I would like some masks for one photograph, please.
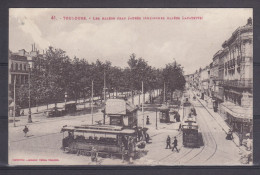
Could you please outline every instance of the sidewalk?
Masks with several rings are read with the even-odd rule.
[[[72,119],[71,115],[67,115],[58,117],[51,117],[49,118],[43,115],[43,112],[47,109],[47,105],[42,105],[44,106],[38,106],[38,113],[37,111],[37,107],[33,107],[31,108],[33,123],[28,123],[28,113],[29,109],[28,108],[22,109],[24,110],[24,114],[23,116],[15,117],[16,122],[16,126],[23,126],[27,125],[38,124],[46,121],[65,120],[68,118]],[[78,100],[77,101],[77,109],[79,109],[83,110],[84,108],[84,99],[80,99]],[[90,104],[90,98],[86,98],[88,99],[85,99],[85,105],[86,109],[91,107]],[[65,104],[65,102],[61,102],[63,103],[57,103],[57,107],[63,108]],[[54,107],[55,104],[49,104],[48,107],[49,109]],[[84,115],[82,116],[78,115],[80,116],[73,116],[74,119],[84,117]],[[146,92],[145,100],[148,100],[149,96],[148,92],[147,94]],[[100,100],[99,96],[92,99],[95,101]],[[13,116],[9,116],[9,120],[13,120]],[[12,126],[13,124],[13,122],[9,122],[9,125]],[[67,103],[74,102],[76,101],[71,100],[73,101],[67,101]],[[100,107],[99,105],[94,107],[100,109]],[[131,96],[130,97],[129,95],[128,100],[131,101]],[[135,98],[139,96],[137,95],[133,96],[135,97]]]
[[[217,123],[222,129],[225,133],[228,133],[230,128],[227,123],[226,123],[222,117],[222,116],[217,113],[213,111],[214,110],[207,107],[207,103],[204,100],[197,98],[198,101],[201,102],[201,103],[210,114],[215,120]],[[242,146],[240,146],[240,143],[239,138],[237,133],[233,133],[233,140],[232,140],[237,147],[239,147],[239,148],[242,152],[247,154],[251,152],[252,151],[248,151],[244,145]]]
[[[36,114],[44,112],[47,108],[47,104],[44,105],[43,105],[36,107],[31,107],[31,112],[32,114]],[[84,106],[84,99],[79,99],[77,100],[78,106]],[[65,103],[66,102],[61,102],[62,103],[57,103],[57,107],[62,108],[64,107]],[[28,115],[29,109],[27,108],[23,108],[25,109],[21,109],[21,111],[24,110],[24,115]],[[86,98],[85,101],[86,107],[90,102],[91,98]],[[93,97],[94,102],[95,101],[99,101],[100,100],[100,96],[95,96],[97,97]],[[48,109],[55,107],[55,106],[54,102],[53,104],[48,104]],[[148,91],[145,95],[146,100],[148,100],[149,95]],[[76,100],[69,100],[71,101],[67,101],[66,103],[76,102],[74,101]],[[131,96],[128,96],[128,100],[131,100]],[[113,96],[113,93],[111,93],[110,96]],[[139,96],[137,95],[133,96],[135,97]],[[38,107],[38,112],[37,110]],[[10,115],[9,117],[11,117]]]

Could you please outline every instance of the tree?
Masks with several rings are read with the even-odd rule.
[[[183,71],[180,64],[179,66],[175,60],[173,63],[171,63],[167,64],[165,68],[163,70],[163,79],[166,85],[167,92],[168,91],[171,95],[171,99],[172,101],[173,92],[176,90],[184,90],[185,85],[186,81],[183,74]]]

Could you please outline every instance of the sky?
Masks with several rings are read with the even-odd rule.
[[[108,60],[112,62],[112,65],[120,67],[127,67],[127,61],[132,53],[136,54],[137,58],[141,57],[147,61],[149,65],[158,68],[163,68],[167,63],[171,63],[175,60],[183,66],[185,74],[189,74],[194,72],[198,69],[210,64],[215,53],[222,48],[221,46],[224,41],[228,39],[237,28],[246,24],[248,18],[253,16],[253,10],[249,8],[224,8],[220,9],[208,8],[189,8],[141,9],[90,9],[84,8],[76,9],[66,8],[68,9],[20,8],[9,9],[9,49],[13,52],[18,52],[21,48],[31,52],[33,42],[41,53],[50,46],[64,50],[71,59],[75,57],[87,59],[90,62],[95,62],[97,58],[102,61]],[[126,17],[126,20],[102,20],[102,17]],[[87,20],[66,20],[66,17],[86,17]],[[142,19],[145,17],[164,17],[165,21],[157,19],[149,20]],[[201,17],[202,19],[191,20],[189,19],[184,20],[183,17]],[[129,17],[140,17],[142,20],[128,20]],[[170,20],[166,17],[180,17],[180,20]],[[93,20],[98,18],[99,16],[100,20]]]

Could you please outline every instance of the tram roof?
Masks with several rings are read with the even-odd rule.
[[[135,130],[131,129],[114,130],[110,130],[103,128],[81,128],[81,127],[79,128],[71,126],[65,126],[67,127],[63,127],[61,131],[63,132],[68,131],[79,132],[92,133],[109,134],[121,134],[130,135],[135,133]]]

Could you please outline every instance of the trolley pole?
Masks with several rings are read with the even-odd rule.
[[[143,122],[143,129],[144,127],[144,93],[143,80],[142,82],[142,92],[143,96],[142,107],[142,112],[143,120],[142,118]]]
[[[16,77],[15,75],[14,84],[14,106],[13,119],[14,127],[16,127],[15,121],[16,111]]]
[[[93,125],[93,79],[92,81],[92,85],[91,98],[91,111],[92,123]]]

